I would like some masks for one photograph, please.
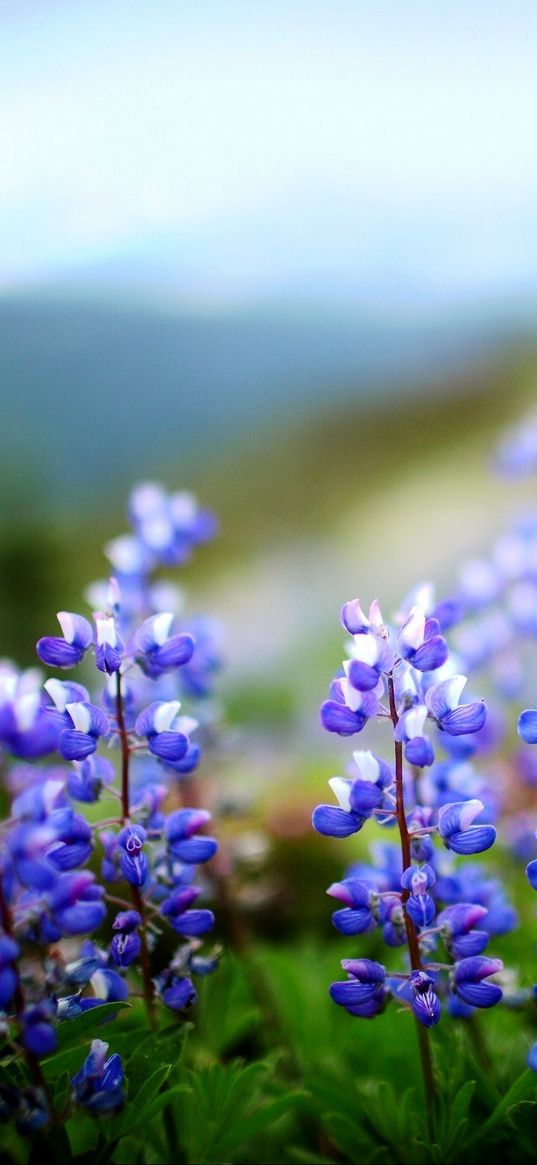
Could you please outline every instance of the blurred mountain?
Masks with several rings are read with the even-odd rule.
[[[51,497],[79,503],[88,489],[123,488],[141,474],[158,474],[161,463],[208,461],[270,427],[290,423],[308,413],[406,392],[410,386],[435,378],[439,367],[445,376],[495,353],[511,340],[529,335],[530,327],[491,308],[476,314],[385,319],[360,311],[323,310],[320,304],[289,307],[265,305],[249,311],[205,315],[152,309],[132,303],[122,308],[77,297],[66,300],[25,296],[6,298],[0,302],[0,375],[4,390],[0,440],[4,477],[31,469]]]

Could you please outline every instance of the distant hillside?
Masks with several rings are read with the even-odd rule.
[[[501,346],[509,337],[512,328],[498,329],[491,319],[414,324],[384,324],[350,316],[325,318],[317,312],[288,315],[264,312],[208,318],[152,312],[131,306],[123,310],[89,303],[16,298],[0,302],[0,380],[3,400],[0,445],[4,480],[32,471],[38,485],[53,497],[79,502],[89,488],[103,491],[112,484],[122,488],[141,474],[158,474],[162,462],[209,461],[243,436],[255,439],[267,423],[290,422],[322,405],[338,405],[404,389],[405,385],[430,377],[437,368],[454,371]]]

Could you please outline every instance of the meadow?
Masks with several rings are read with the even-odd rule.
[[[19,504],[0,532],[0,602],[5,654],[17,663],[4,669],[0,732],[4,752],[1,963],[4,1050],[0,1063],[0,1142],[5,1161],[245,1163],[472,1162],[483,1152],[492,1161],[530,1161],[534,1156],[537,1078],[527,1059],[537,1039],[535,894],[524,867],[537,856],[535,800],[537,762],[517,731],[521,711],[537,705],[535,519],[515,525],[537,499],[530,474],[494,476],[490,464],[503,432],[534,402],[535,356],[506,353],[501,360],[366,406],[319,407],[314,414],[203,464],[158,467],[171,491],[192,486],[203,508],[177,504],[166,538],[154,535],[175,494],[142,495],[129,511],[134,544],[108,552],[118,588],[93,589],[89,606],[81,597],[89,581],[107,572],[100,548],[125,529],[123,496],[95,511],[90,496],[77,512],[49,517],[46,500],[25,502],[25,482],[8,484]],[[444,647],[414,666],[417,652],[434,638],[447,643],[456,670],[467,663],[472,707],[486,703],[489,736],[477,721],[451,737],[434,702],[427,731],[439,753],[434,762],[412,746],[421,733],[402,735],[393,771],[370,803],[360,771],[350,770],[355,799],[312,830],[312,810],[332,797],[325,783],[348,766],[353,750],[373,750],[393,767],[393,727],[444,678]],[[377,596],[401,656],[386,662],[372,618],[345,625],[353,640],[375,639],[374,681],[387,689],[409,666],[416,697],[400,685],[392,725],[382,697],[349,742],[318,710],[341,663],[340,607],[359,594],[365,612]],[[379,883],[363,917],[344,933],[332,923],[327,887],[353,877],[370,888],[371,846],[397,841],[408,822],[418,890]],[[468,900],[472,879],[493,955],[482,997],[440,982],[447,960],[483,959],[481,944],[456,947],[449,929],[434,937],[434,911]],[[348,959],[361,962],[354,1006],[377,1010],[350,1014],[328,990]],[[410,994],[397,988],[410,974],[408,916],[427,980]],[[37,639],[43,672],[61,683],[46,690],[16,669],[34,668]],[[443,806],[455,803],[460,817],[430,850]],[[468,822],[461,804],[484,805],[484,827]],[[467,863],[470,872],[458,899],[446,888]],[[436,598],[404,597],[425,580],[434,584]],[[418,604],[439,626],[415,633]],[[360,672],[357,716],[374,683]],[[83,615],[79,623],[54,624],[59,609]],[[428,1042],[433,1088],[423,1069],[423,1031]],[[223,626],[223,641],[199,617],[200,611]],[[387,963],[387,987],[366,978]],[[217,514],[221,532],[214,538],[204,507]],[[436,611],[444,598],[459,604],[458,614]],[[504,532],[516,529],[508,548],[494,551]],[[410,775],[397,782],[403,747]],[[433,816],[419,816],[429,796]],[[178,580],[188,599],[170,590]],[[97,607],[96,631],[86,621]]]

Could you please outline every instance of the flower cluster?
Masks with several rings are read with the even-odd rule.
[[[443,632],[453,623],[455,603],[441,604],[431,610],[431,588],[422,587],[410,597],[393,628],[385,624],[376,600],[366,616],[357,599],[344,605],[341,620],[350,637],[341,671],[332,684],[329,698],[320,709],[323,728],[343,736],[360,734],[370,720],[379,719],[389,725],[394,760],[389,762],[371,751],[355,751],[346,774],[329,781],[337,803],[317,806],[312,821],[317,832],[342,839],[360,831],[368,820],[399,834],[399,841],[375,847],[373,865],[351,865],[342,881],[330,886],[327,893],[342,905],[332,916],[333,925],[344,935],[366,934],[379,929],[388,948],[404,947],[406,966],[392,970],[368,958],[344,959],[345,980],[331,984],[331,998],[353,1015],[370,1019],[383,1010],[391,997],[409,1008],[424,1028],[439,1022],[443,1003],[451,1015],[468,1016],[476,1008],[487,1008],[499,1002],[503,992],[495,980],[502,969],[501,961],[484,953],[491,936],[509,930],[517,920],[499,885],[474,867],[469,878],[458,866],[456,857],[480,854],[492,847],[497,831],[492,823],[493,805],[485,802],[483,785],[469,760],[474,750],[473,739],[483,734],[488,713],[482,700],[462,702],[467,677],[459,673]],[[448,757],[437,757],[440,747]]]
[[[13,804],[0,838],[0,1006],[13,1039],[23,1047],[32,1079],[32,1095],[15,1092],[1,1101],[23,1129],[39,1127],[49,1119],[39,1060],[56,1049],[58,1025],[104,1003],[122,1003],[141,982],[151,1027],[155,1025],[158,1003],[182,1015],[197,1000],[192,975],[214,971],[218,957],[198,954],[202,939],[214,925],[213,911],[196,903],[208,886],[198,871],[216,854],[217,841],[206,833],[211,813],[199,807],[191,776],[200,761],[200,721],[182,707],[183,699],[202,699],[211,693],[220,655],[208,621],[196,618],[194,634],[181,615],[183,596],[174,586],[155,577],[158,568],[179,565],[215,532],[215,520],[184,493],[169,495],[157,484],[137,486],[130,499],[131,533],[116,540],[106,549],[116,571],[110,582],[94,584],[89,593],[100,602],[92,621],[81,614],[63,611],[57,614],[61,635],[47,635],[37,642],[40,663],[61,673],[44,681],[37,670],[20,674],[9,662],[0,665],[0,744],[15,760],[7,776]],[[107,1045],[97,1039],[84,1066],[73,1080],[73,1098],[93,1114],[120,1108],[123,1099],[121,1063],[117,1054],[106,1060]],[[98,680],[94,690],[64,674],[93,656]],[[107,943],[96,937],[111,908],[112,939]],[[41,959],[22,962],[37,944]],[[119,756],[119,775],[110,755],[114,748]],[[168,950],[174,931],[180,946]],[[84,814],[92,806],[91,823]]]

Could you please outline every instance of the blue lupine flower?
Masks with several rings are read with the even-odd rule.
[[[188,736],[180,730],[173,730],[172,726],[176,720],[180,705],[178,700],[163,702],[154,702],[139,715],[135,724],[135,730],[138,736],[146,736],[150,750],[157,758],[167,762],[173,762],[181,760],[187,752],[189,744]],[[188,722],[190,726],[195,722]]]
[[[169,971],[161,976],[158,981],[159,993],[165,1005],[173,1011],[182,1011],[193,1006],[197,1001],[197,992],[191,980],[187,977],[179,978]]]
[[[42,662],[52,667],[65,668],[71,668],[80,662],[93,641],[93,630],[90,623],[82,616],[69,612],[58,612],[57,616],[64,638],[47,636],[40,639],[36,647],[37,653]]]
[[[485,851],[493,845],[496,837],[496,831],[494,827],[488,824],[480,825],[473,825],[474,820],[484,809],[483,803],[477,799],[473,799],[466,802],[447,804],[440,807],[438,814],[438,828],[445,846],[457,853],[468,855]]]
[[[194,650],[194,640],[191,634],[181,633],[169,636],[174,617],[173,613],[164,612],[153,616],[146,620],[136,632],[133,641],[132,649],[134,657],[144,673],[153,679],[159,678],[164,672],[182,666],[191,660]]]
[[[409,975],[409,982],[413,992],[411,1006],[416,1017],[423,1026],[430,1027],[438,1023],[441,1015],[441,1005],[437,995],[432,989],[434,985],[434,979],[424,971],[416,970]]]
[[[22,824],[12,829],[7,839],[10,854],[16,876],[23,885],[40,890],[50,889],[56,883],[57,871],[46,856],[51,846],[56,840],[55,830],[46,822]]]
[[[537,1042],[532,1045],[532,1046],[528,1054],[527,1059],[527,1063],[529,1067],[535,1072],[537,1072]]]
[[[476,930],[475,927],[486,918],[488,912],[484,906],[474,903],[467,903],[459,902],[445,908],[437,917],[437,926],[441,928],[442,935],[447,951],[457,959],[468,957],[480,954],[488,943],[490,935],[486,930]]]
[[[65,775],[58,770],[50,770],[51,775],[47,777],[44,770],[40,770],[39,774],[41,779],[35,780],[36,773],[32,773],[32,784],[22,790],[12,803],[11,810],[11,816],[20,821],[46,823],[49,816],[56,809],[69,807],[65,792]]]
[[[351,797],[352,781],[344,778],[334,777],[328,782],[338,801],[339,807],[328,805],[320,805],[315,808],[312,815],[312,823],[316,831],[324,835],[341,838],[350,836],[360,830],[375,806],[381,803],[381,796],[375,785],[371,786],[373,800],[369,812],[363,813],[355,812],[351,806]]]
[[[190,909],[191,904],[198,896],[200,891],[196,886],[175,890],[161,905],[161,912],[168,919],[175,930],[184,937],[196,937],[207,932],[214,924],[214,915],[210,909]]]
[[[0,742],[12,755],[25,760],[36,760],[55,750],[57,746],[58,730],[53,721],[47,716],[41,693],[34,688],[25,691],[22,677],[13,674],[12,695],[0,702]]]
[[[95,883],[94,876],[90,871],[81,871],[76,873],[64,873],[59,876],[54,886],[48,893],[49,908],[54,921],[63,935],[85,934],[97,929],[102,923],[106,915],[106,908],[102,900],[104,889]]]
[[[168,566],[184,563],[189,557],[193,547],[209,540],[215,535],[217,527],[216,519],[212,513],[198,508],[195,498],[187,492],[179,492],[168,495],[159,483],[140,483],[132,492],[129,501],[129,515],[139,540],[156,561]]]
[[[122,850],[120,857],[120,865],[123,876],[131,884],[135,886],[142,886],[146,882],[149,869],[148,862],[142,848],[147,836],[145,829],[141,825],[133,824],[122,829],[117,837],[117,841]]]
[[[101,966],[91,977],[91,985],[98,1003],[124,1002],[128,997],[128,988],[124,979],[112,968],[105,966]]]
[[[366,617],[361,607],[358,598],[345,603],[341,611],[341,621],[345,629],[352,635],[367,633],[371,627],[371,620]],[[369,612],[371,617],[372,611]]]
[[[332,884],[326,892],[330,896],[337,899],[345,904],[345,908],[334,912],[332,916],[332,921],[335,927],[342,933],[348,935],[362,933],[368,933],[376,927],[379,916],[379,898],[377,893],[366,883],[357,879],[348,878],[341,882]]]
[[[81,1069],[71,1080],[74,1091],[74,1099],[93,1115],[99,1115],[104,1112],[117,1111],[122,1107],[125,1099],[123,1086],[124,1076],[120,1057],[117,1053],[106,1059],[109,1045],[100,1040],[94,1040],[91,1045],[91,1049]]]
[[[430,766],[434,761],[434,750],[430,741],[423,733],[425,722],[429,711],[425,705],[417,704],[401,714],[394,731],[394,738],[405,745],[405,757],[408,763],[420,767]]]
[[[19,956],[20,948],[18,944],[12,937],[5,934],[0,934],[0,1010],[6,1011],[13,997],[17,984],[17,971],[13,965]]]
[[[460,675],[454,675],[448,679],[432,685],[425,694],[425,700],[431,716],[440,730],[454,736],[462,735],[475,732],[482,728],[486,719],[486,709],[483,701],[461,706],[459,702],[462,691],[467,682],[467,677]]]
[[[519,718],[518,727],[518,732],[522,739],[528,744],[537,744],[537,710],[529,709],[522,712]]]
[[[120,670],[123,656],[123,646],[119,637],[114,617],[95,614],[96,630],[96,642],[95,657],[97,669],[111,676]]]
[[[340,963],[349,976],[346,981],[332,983],[329,989],[330,997],[338,1004],[346,1008],[349,1013],[364,1018],[371,1018],[382,1010],[385,1003],[386,993],[385,989],[386,973],[385,968],[377,962],[367,959],[346,959]]]
[[[320,710],[321,723],[326,730],[343,736],[352,735],[361,731],[369,718],[375,717],[379,709],[379,697],[383,692],[383,682],[381,678],[375,690],[362,692],[352,686],[346,677],[341,677],[332,682],[330,693],[330,699],[324,702]]]
[[[88,860],[91,855],[93,847],[93,837],[92,828],[83,817],[74,813],[71,808],[54,810],[48,817],[49,824],[56,832],[56,840],[47,851],[47,858],[60,870],[70,870],[82,865]]]
[[[79,702],[89,702],[89,693],[83,685],[70,681],[61,681],[56,678],[50,678],[43,684],[45,695],[44,710],[51,721],[57,726],[58,731],[72,728],[72,722],[67,710],[67,705]]]
[[[167,819],[165,830],[168,849],[173,856],[182,862],[196,864],[203,863],[211,859],[218,849],[218,842],[213,837],[198,834],[198,830],[211,820],[211,815],[207,810],[197,809],[181,809],[170,814]]]
[[[55,1051],[57,1044],[56,1032],[50,1021],[54,1018],[56,1009],[51,1000],[44,1000],[38,1004],[28,1008],[22,1014],[22,1040],[25,1048],[39,1058],[50,1054]]]
[[[378,685],[382,673],[390,671],[393,664],[393,652],[386,640],[366,632],[355,636],[349,650],[350,658],[343,662],[344,673],[351,687],[361,692],[373,691]]]
[[[502,989],[495,984],[484,982],[487,978],[500,972],[504,968],[501,960],[479,955],[465,958],[455,963],[453,979],[453,989],[463,1002],[471,1006],[486,1008],[493,1006],[502,999]]]
[[[401,892],[384,893],[380,909],[380,918],[383,930],[383,937],[386,944],[392,948],[396,948],[403,945],[408,941],[402,902]]]
[[[142,946],[140,937],[135,932],[142,922],[141,916],[136,910],[119,912],[113,923],[113,930],[117,932],[112,939],[110,950],[112,957],[118,966],[127,967],[139,956]]]
[[[65,705],[74,728],[63,730],[60,734],[58,747],[61,754],[65,759],[83,761],[96,750],[99,738],[109,733],[109,724],[107,716],[101,709],[86,701]]]
[[[440,633],[440,626],[436,618],[426,618],[425,613],[419,607],[414,606],[407,620],[399,631],[397,640],[401,657],[409,662],[413,667],[422,672],[434,671],[440,667],[446,662],[448,655],[448,647],[446,641]]]
[[[93,803],[97,801],[103,789],[114,781],[115,773],[113,763],[106,758],[90,755],[82,762],[73,761],[73,768],[67,775],[67,790],[72,799],[85,803]]]
[[[410,893],[405,903],[405,910],[415,924],[421,928],[431,925],[435,917],[436,909],[434,901],[427,892],[436,882],[436,875],[433,869],[425,863],[422,867],[414,866],[408,867],[404,872],[401,879],[401,886]]]

